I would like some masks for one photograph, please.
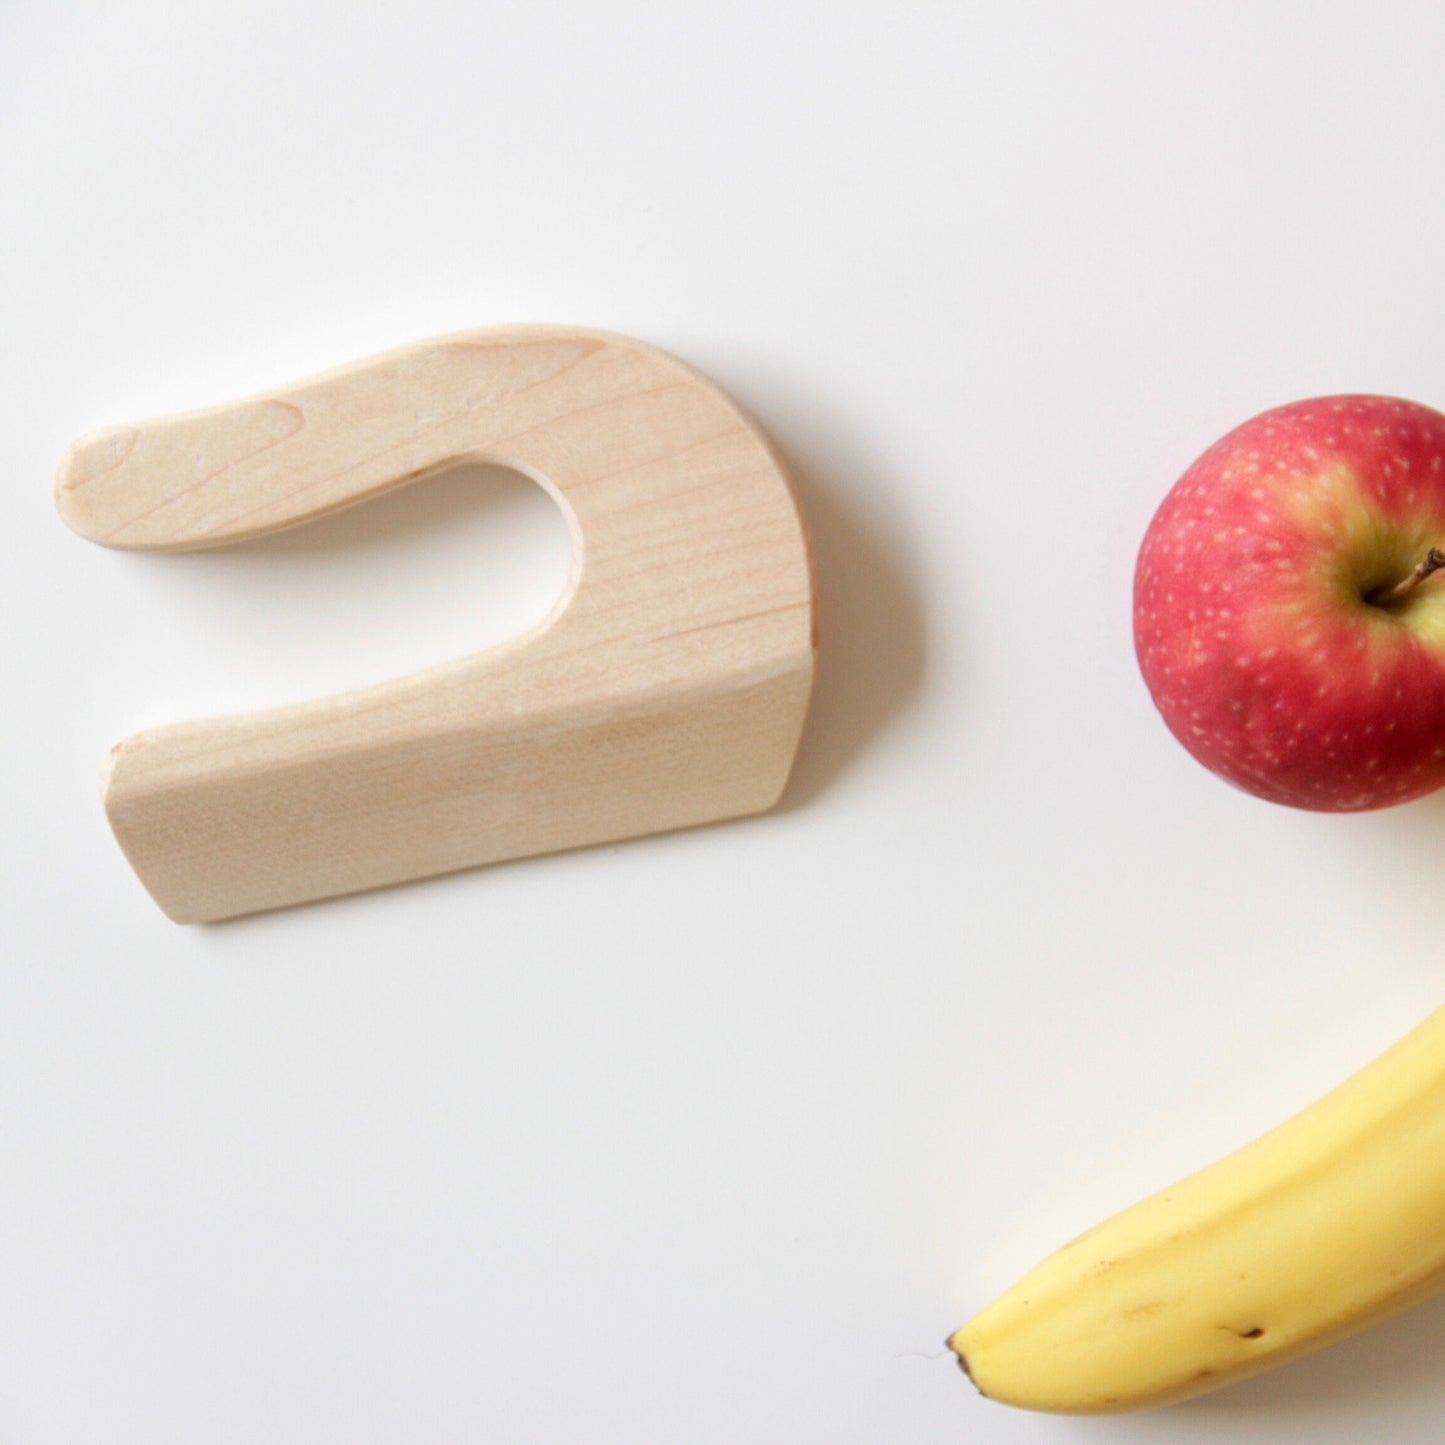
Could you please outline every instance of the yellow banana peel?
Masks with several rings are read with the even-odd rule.
[[[1111,1413],[1167,1404],[1240,1380],[1344,1338],[1445,1290],[1445,1012],[1443,1007],[1387,1052],[1316,1103],[1248,1146],[1104,1223],[1057,1251],[951,1337],[948,1343],[985,1397],[1020,1407],[1062,1413]]]

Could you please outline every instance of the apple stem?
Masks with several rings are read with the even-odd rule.
[[[1431,547],[1424,558],[1413,571],[1387,590],[1376,595],[1374,599],[1377,603],[1389,603],[1405,597],[1421,582],[1438,570],[1445,566],[1445,551]]]

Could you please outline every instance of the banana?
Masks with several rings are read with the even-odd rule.
[[[1445,1291],[1445,1013],[1443,1007],[1392,1048],[1316,1103],[1250,1145],[1105,1222],[1054,1253],[947,1341],[982,1395],[1018,1407],[1061,1413],[1100,1414],[1152,1407],[1200,1394],[1312,1352]]]

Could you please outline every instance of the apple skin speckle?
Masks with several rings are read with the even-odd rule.
[[[1445,573],[1412,577],[1432,548],[1445,545],[1445,415],[1404,399],[1360,395],[1319,398],[1274,409],[1246,423],[1210,447],[1179,480],[1158,509],[1140,547],[1134,587],[1134,643],[1143,677],[1168,728],[1199,762],[1245,791],[1280,804],[1320,811],[1360,811],[1402,803],[1445,786]]]

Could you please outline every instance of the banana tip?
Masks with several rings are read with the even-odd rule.
[[[971,1371],[965,1352],[956,1341],[958,1337],[954,1335],[949,1337],[945,1342],[946,1347],[956,1355],[958,1365],[963,1374],[968,1378],[980,1395],[986,1394],[979,1386]]]

